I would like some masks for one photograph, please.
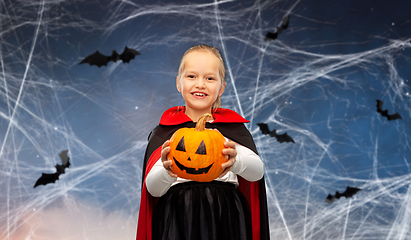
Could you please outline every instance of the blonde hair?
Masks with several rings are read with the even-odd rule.
[[[184,67],[186,59],[188,54],[195,51],[202,51],[209,52],[215,55],[219,61],[219,74],[221,81],[222,86],[226,84],[225,76],[225,72],[226,72],[224,60],[220,52],[216,47],[212,46],[204,45],[197,45],[192,47],[185,52],[180,62],[178,73],[177,77],[181,80],[182,75],[184,71]],[[221,107],[221,99],[219,95],[216,100],[212,105],[212,109],[219,108]]]

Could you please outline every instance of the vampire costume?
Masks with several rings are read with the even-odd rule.
[[[157,204],[161,205],[161,199],[169,193],[159,198],[151,196],[144,183],[146,175],[161,156],[161,146],[166,140],[170,139],[173,133],[180,128],[188,127],[189,128],[194,128],[195,124],[185,113],[185,107],[178,106],[166,110],[162,116],[159,125],[153,129],[149,136],[148,143],[144,159],[142,178],[142,190],[136,240],[152,240],[153,236],[152,230],[158,222],[153,222],[153,218],[154,210]],[[251,231],[253,240],[266,240],[270,239],[266,191],[264,177],[258,181],[254,182],[250,182],[237,175],[239,185],[237,188],[244,196],[248,207],[251,213]],[[244,125],[248,121],[232,110],[219,108],[212,110],[214,121],[211,123],[206,123],[206,128],[218,129],[225,137],[246,147],[257,153],[257,150],[251,135]],[[168,190],[172,191],[175,185]],[[187,184],[181,183],[175,186]]]

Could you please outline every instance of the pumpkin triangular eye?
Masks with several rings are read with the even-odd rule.
[[[186,152],[184,139],[184,135],[179,142],[176,148],[176,150]]]
[[[196,154],[206,155],[207,154],[206,151],[206,147],[203,139],[199,146],[197,150],[196,149]]]

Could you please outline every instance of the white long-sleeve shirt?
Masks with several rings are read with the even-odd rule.
[[[258,155],[248,148],[237,143],[235,143],[235,147],[237,152],[236,160],[231,170],[226,174],[220,178],[214,179],[218,181],[233,183],[238,187],[238,182],[237,175],[238,175],[249,181],[256,181],[260,180],[263,176],[264,172],[263,167],[263,163]],[[176,177],[178,178],[171,177],[163,166],[161,158],[159,158],[151,170],[147,175],[145,182],[147,189],[152,196],[156,197],[160,197],[166,193],[169,188],[177,184],[192,181],[187,179]]]

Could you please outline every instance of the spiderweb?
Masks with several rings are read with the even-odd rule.
[[[366,5],[349,1],[232,1],[70,1],[56,0],[4,1],[0,4],[0,239],[134,239],[139,207],[142,162],[148,133],[158,122],[162,112],[170,107],[185,104],[175,88],[175,79],[180,57],[188,47],[203,43],[219,47],[226,61],[228,84],[222,99],[223,106],[234,110],[251,121],[247,126],[252,134],[265,165],[271,239],[411,239],[410,115],[410,35],[406,1],[388,4],[375,2]],[[113,62],[100,68],[77,63],[97,50],[108,56],[112,50],[122,51],[126,45],[142,53],[128,64]],[[71,165],[56,183],[33,188],[35,181],[44,173],[54,173],[54,164],[61,164],[58,155],[64,149],[69,150]],[[270,128],[291,136],[296,143],[281,143],[261,133],[256,123],[267,122]],[[326,195],[344,191],[347,185],[363,189],[351,198],[341,198],[330,204],[324,202]],[[273,32],[287,14],[291,17],[289,26],[274,41],[263,41],[267,31]],[[402,119],[390,121],[376,112],[376,99],[384,100],[384,109],[401,114]]]

